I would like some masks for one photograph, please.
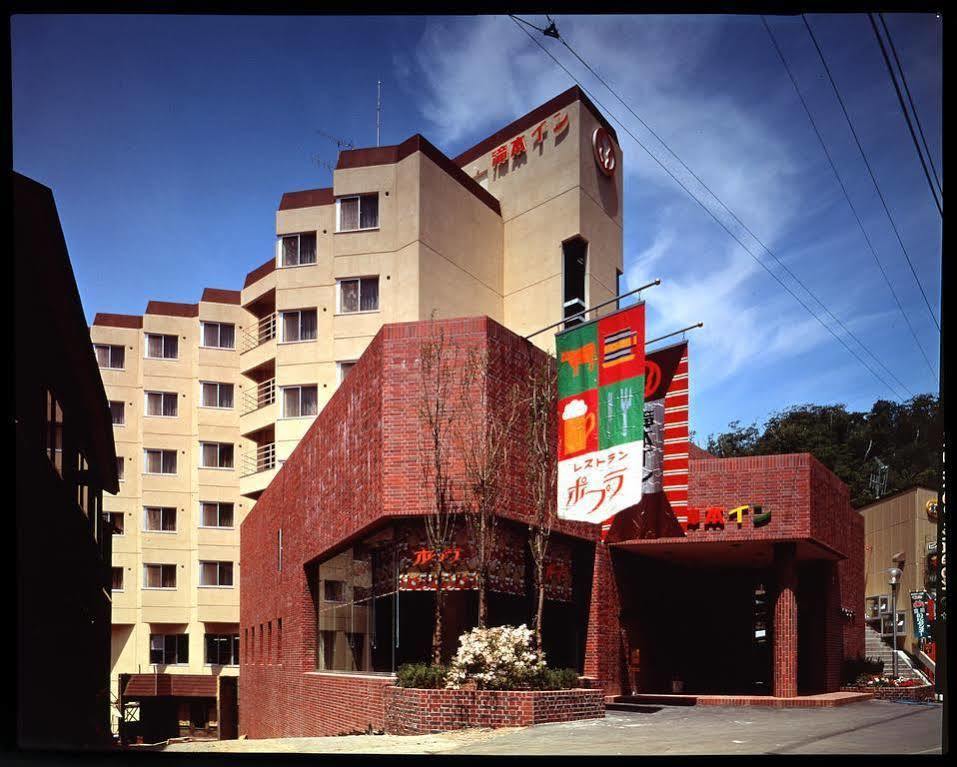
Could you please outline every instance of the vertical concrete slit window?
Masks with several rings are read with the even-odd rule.
[[[282,618],[277,618],[277,662],[282,663]]]
[[[277,571],[282,571],[282,557],[283,549],[282,532],[282,528],[279,528],[277,532]]]
[[[115,425],[125,425],[125,402],[121,401],[110,401],[109,403],[111,412],[112,422]]]
[[[174,335],[156,334],[146,333],[146,357],[153,359],[178,359],[178,336]]]
[[[337,232],[345,232],[375,229],[379,227],[378,193],[337,198]]]
[[[165,417],[176,417],[178,414],[178,393],[172,392],[146,391],[146,413],[148,416]]]
[[[176,589],[176,564],[144,564],[144,588],[151,589]]]
[[[144,531],[149,532],[176,532],[176,507],[144,507]]]
[[[202,407],[224,409],[232,409],[234,406],[234,385],[230,383],[214,382],[209,382],[203,381],[201,384],[201,403]]]
[[[123,591],[124,587],[124,568],[119,566],[113,566],[112,571],[111,592]]]
[[[586,286],[587,258],[588,242],[582,238],[577,236],[562,243],[563,253],[563,317],[567,318],[587,308]],[[565,327],[572,327],[586,321],[586,317],[579,317],[566,323]]]
[[[159,449],[144,449],[145,469],[145,473],[150,474],[164,474],[168,475],[177,473],[177,454],[176,450]]]
[[[63,412],[55,396],[51,391],[47,390],[45,409],[44,440],[48,457],[58,475],[62,477],[63,445]]]
[[[286,343],[308,341],[317,339],[317,309],[312,309],[290,310],[281,312],[282,341]]]
[[[239,633],[233,634],[205,634],[205,665],[234,666],[239,665]]]
[[[204,348],[235,349],[235,328],[234,324],[211,322],[202,322],[202,344]]]
[[[181,665],[188,664],[188,634],[150,634],[150,664],[161,665]]]
[[[201,468],[234,469],[234,445],[227,443],[201,442]]]
[[[315,416],[318,412],[318,388],[316,384],[306,386],[296,386],[282,387],[283,397],[283,418],[293,418]]]
[[[124,370],[125,358],[125,347],[121,345],[111,345],[95,344],[94,348],[98,364],[100,368]]]
[[[281,267],[299,266],[315,264],[317,260],[317,238],[315,232],[283,235],[280,240],[281,246]]]
[[[233,562],[211,561],[200,561],[200,586],[229,587],[233,586]]]
[[[234,506],[232,503],[218,502],[201,502],[201,526],[212,528],[233,528],[234,524]]]
[[[379,276],[366,277],[338,280],[338,313],[353,313],[379,310]]]

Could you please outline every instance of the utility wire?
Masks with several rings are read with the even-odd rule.
[[[720,219],[666,166],[628,128],[625,124],[606,107],[547,49],[512,17],[518,28],[524,33],[570,77],[595,104],[610,116],[679,186],[741,246],[743,250],[789,293],[794,299],[882,384],[892,393],[894,397],[900,399],[900,395],[866,362],[836,334],[832,328],[828,325],[761,260],[754,254],[724,222]]]
[[[879,185],[859,139],[848,112],[825,59],[821,48],[805,14],[802,14],[802,18],[824,68],[865,164],[883,207],[907,262],[909,266],[933,321],[939,333],[940,326],[931,306],[901,237]]]
[[[903,390],[914,396],[881,361],[815,294],[722,200],[677,154],[660,135],[627,104],[618,94],[571,46],[564,37],[558,36],[559,40],[574,57],[587,69],[678,162],[731,217],[738,225],[742,227],[815,302],[852,338],[898,383]],[[935,375],[932,367],[930,372]]]
[[[916,135],[910,115],[905,105],[901,89],[894,72],[883,40],[878,30],[874,13],[870,13],[869,18],[873,31],[878,43],[889,75],[895,89],[901,111],[904,116],[930,190],[939,213],[942,217],[942,193],[939,200]],[[905,80],[903,83],[906,90],[915,119],[917,119],[917,114]],[[903,72],[895,47],[894,55],[903,82]],[[890,41],[889,31],[881,13],[881,20],[885,33]],[[925,137],[921,128],[921,138]],[[926,151],[926,139],[923,145]],[[920,124],[918,119],[918,127],[920,130]],[[936,180],[936,169],[934,175]]]
[[[933,369],[927,356],[892,284],[863,225],[862,220],[851,199],[847,189],[838,172],[832,156],[814,119],[809,107],[798,85],[795,77],[775,37],[766,17],[762,15],[762,22],[802,105],[834,175],[853,214],[868,247],[878,267],[917,346],[933,374]],[[900,381],[894,376],[895,380]]]

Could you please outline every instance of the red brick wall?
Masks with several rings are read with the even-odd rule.
[[[599,718],[604,717],[604,693],[600,690],[583,689],[542,691],[433,690],[387,687],[384,691],[386,710],[386,733],[403,735],[424,734],[473,727],[527,726],[544,723]]]

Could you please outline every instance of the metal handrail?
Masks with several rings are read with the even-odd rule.
[[[276,313],[274,312],[260,319],[255,325],[243,331],[241,343],[240,353],[245,353],[275,338],[276,336]]]
[[[276,462],[275,453],[275,443],[268,443],[258,447],[254,453],[250,453],[243,456],[243,477],[270,470],[275,467]]]
[[[246,415],[274,403],[276,398],[275,383],[275,378],[271,378],[258,384],[254,390],[250,390],[244,393],[243,398],[243,407],[240,415]]]

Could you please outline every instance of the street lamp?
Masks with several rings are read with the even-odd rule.
[[[902,569],[893,566],[886,571],[889,575],[889,582],[892,589],[892,614],[893,636],[892,673],[895,680],[898,676],[897,631],[897,590],[899,581],[902,574]]]

